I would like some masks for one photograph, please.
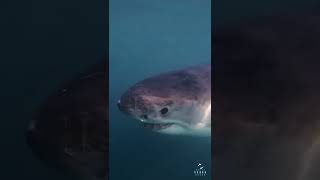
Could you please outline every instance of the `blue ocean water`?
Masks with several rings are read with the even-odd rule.
[[[138,122],[122,114],[116,107],[116,102],[125,90],[138,81],[156,74],[193,65],[210,63],[211,49],[211,0],[198,1],[192,0],[165,0],[161,1],[153,0],[109,0],[109,68],[109,82],[110,86],[109,97],[110,119],[109,138],[110,158],[109,163],[111,180],[124,180],[128,179],[145,180],[176,180],[211,179],[211,138],[197,137],[175,136],[155,133],[143,128]],[[203,164],[208,174],[203,177],[196,177],[193,173],[199,163]]]

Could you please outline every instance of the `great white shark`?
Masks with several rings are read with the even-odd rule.
[[[133,118],[138,120],[143,126],[158,132],[162,133],[178,135],[207,136],[211,136],[211,64],[189,67],[160,74],[147,78],[135,84],[126,91],[121,97],[118,102],[118,106],[121,111]]]

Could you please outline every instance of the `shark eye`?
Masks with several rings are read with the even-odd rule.
[[[162,109],[161,108],[160,112],[163,116],[165,114],[168,113],[168,111],[169,111],[167,107],[166,107]]]

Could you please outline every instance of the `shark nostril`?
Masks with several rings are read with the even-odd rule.
[[[120,99],[117,103],[118,109],[121,111],[123,111],[123,108],[121,104],[121,103]]]
[[[144,115],[141,116],[141,118],[146,119],[148,119],[148,116],[144,114]]]

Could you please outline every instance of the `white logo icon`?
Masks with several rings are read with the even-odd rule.
[[[206,171],[204,167],[201,163],[198,163],[198,164],[195,170],[194,171],[194,175],[197,176],[206,176]]]

